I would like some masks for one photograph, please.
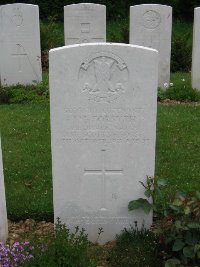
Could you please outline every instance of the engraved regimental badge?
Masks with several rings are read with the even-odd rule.
[[[161,18],[160,14],[157,11],[151,10],[148,11],[143,14],[143,24],[145,28],[149,29],[153,29],[157,28],[160,24],[161,22]]]
[[[13,9],[13,11],[12,22],[18,27],[22,26],[23,22],[23,15],[20,7],[17,7]]]
[[[127,83],[129,78],[128,69],[125,63],[121,58],[116,55],[112,53],[104,52],[93,54],[83,61],[80,67],[79,72],[79,81],[81,92],[85,94],[89,99],[98,102],[107,102],[109,103],[115,100],[122,94],[126,91],[127,87]]]

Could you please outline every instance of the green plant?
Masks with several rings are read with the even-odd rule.
[[[126,19],[122,19],[114,20],[109,21],[107,27],[107,41],[110,42],[127,43],[129,43],[129,22],[127,18]]]
[[[164,90],[160,88],[158,90],[158,100],[162,101],[162,100],[166,99],[175,100],[183,102],[196,102],[200,100],[200,92],[192,87],[191,84],[191,77],[190,73],[184,73],[178,72],[176,73],[171,75],[171,81],[167,86],[166,90]]]
[[[23,266],[30,267],[32,266],[37,267],[45,266],[52,267],[95,267],[96,265],[94,259],[90,258],[88,254],[88,249],[90,244],[84,229],[79,230],[79,226],[75,228],[75,232],[72,233],[63,223],[62,225],[59,219],[55,227],[55,237],[46,240],[46,242],[43,241],[34,245],[33,258],[32,260],[24,264]]]
[[[160,217],[154,224],[152,230],[158,237],[163,248],[163,257],[165,261],[165,267],[186,266],[199,266],[200,262],[200,191],[193,195],[188,193],[178,192],[175,197],[172,203],[167,203],[161,208],[157,203],[156,199],[162,196],[160,189],[166,183],[157,181],[152,178],[147,178],[147,185],[142,184],[145,188],[145,195],[150,201],[141,198],[130,202],[129,207],[130,210],[141,208],[147,213],[148,213],[152,210],[159,213]],[[152,198],[153,204],[151,201]]]
[[[176,266],[199,266],[200,262],[200,192],[195,192],[197,193],[193,195],[186,193],[180,192],[176,194],[173,202],[169,204],[169,208],[168,215],[162,218],[155,223],[153,231],[160,237],[160,240],[163,245],[165,249],[166,256],[166,262],[165,266],[168,267],[171,260],[172,259],[176,260]]]
[[[151,177],[147,177],[145,185],[142,181],[141,184],[145,189],[144,195],[148,198],[138,198],[140,199],[130,201],[128,206],[129,210],[133,210],[141,208],[145,211],[144,212],[148,214],[150,211],[154,211],[157,214],[166,214],[166,210],[167,208],[164,201],[164,197],[161,190],[162,187],[166,186],[166,181],[164,180],[158,179],[160,180]]]
[[[175,21],[173,24],[172,44],[171,45],[171,71],[174,72],[183,71],[187,72],[191,70],[192,49],[192,24],[190,23],[186,23],[182,21]]]
[[[64,31],[63,24],[56,22],[56,16],[49,16],[47,20],[45,21],[41,21],[40,26],[41,44],[41,50],[44,51],[49,50],[53,48],[60,47],[64,45]]]
[[[116,267],[142,267],[146,266],[151,267],[160,267],[162,262],[161,263],[160,251],[158,241],[154,234],[152,232],[145,229],[144,226],[139,230],[135,221],[135,226],[128,229],[124,229],[121,234],[116,237],[116,243],[115,247],[111,250],[110,255],[110,262],[111,266]]]
[[[173,86],[166,90],[165,95],[165,97],[172,100],[185,101],[191,101],[195,102],[200,100],[200,92],[197,90],[192,88],[191,85],[187,85],[181,84],[183,85],[179,85]]]
[[[43,82],[39,83],[35,82],[35,84],[26,86],[18,84],[19,85],[0,87],[0,104],[9,104],[18,103],[18,104],[30,102],[42,102],[46,101],[49,97],[49,93],[48,82],[47,78],[44,76]]]

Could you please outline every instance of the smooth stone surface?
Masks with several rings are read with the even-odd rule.
[[[84,3],[80,4],[76,4],[68,5],[64,7],[64,19],[65,41],[65,45],[69,45],[76,44],[85,43],[106,42],[106,7],[103,5],[88,3]]]
[[[8,236],[8,230],[7,213],[6,207],[5,190],[4,181],[3,168],[2,157],[1,142],[1,138],[0,140],[0,241],[4,241],[5,242]]]
[[[192,87],[197,89],[200,90],[200,7],[194,9],[194,19],[193,38],[193,45],[192,62]]]
[[[170,69],[171,47],[171,42],[172,20],[172,7],[168,6],[156,4],[141,4],[143,5],[130,6],[130,43],[132,44],[144,46],[148,47],[153,48],[159,51],[159,68],[158,83],[159,87],[165,89],[169,86],[170,78]]]
[[[89,235],[89,239],[94,242],[104,243],[113,239],[124,227],[128,227],[137,220],[139,228],[144,221],[147,228],[152,224],[152,214],[146,215],[141,211],[128,212],[128,202],[143,196],[144,191],[139,181],[146,181],[146,176],[154,176],[156,125],[157,93],[158,52],[152,49],[130,45],[120,44],[101,44],[82,44],[55,49],[50,51],[50,98],[51,120],[52,163],[53,171],[54,209],[55,221],[58,216],[65,223],[72,228],[77,225],[84,227]],[[98,237],[98,230],[101,226],[104,232]]]
[[[40,82],[42,79],[41,58],[40,43],[39,14],[38,6],[26,4],[15,4],[11,4],[0,6],[0,59],[1,85],[14,85],[18,83],[26,85],[27,84],[32,84],[36,82]]]

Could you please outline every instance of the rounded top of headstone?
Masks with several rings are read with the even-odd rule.
[[[62,51],[73,48],[82,47],[95,47],[99,46],[104,47],[112,46],[124,47],[128,47],[132,48],[145,50],[154,52],[158,53],[159,52],[155,49],[142,46],[130,44],[118,43],[80,43],[82,44],[77,44],[69,45],[57,48],[52,49],[48,52],[52,53],[55,52]]]
[[[91,7],[106,8],[106,7],[105,5],[90,3],[81,3],[77,4],[65,5],[64,8],[79,8],[79,7],[84,9],[84,8],[86,9]]]
[[[32,7],[37,7],[38,9],[38,5],[29,4],[23,3],[12,3],[14,4],[9,4],[1,5],[0,7],[15,7],[19,6]]]
[[[157,4],[141,4],[137,5],[130,6],[132,7],[147,7],[151,6],[156,7],[165,7],[169,8],[170,7],[171,9],[171,6],[167,5]]]

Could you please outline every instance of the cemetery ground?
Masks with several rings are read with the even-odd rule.
[[[23,238],[31,240],[38,236],[42,239],[51,236],[53,225],[53,211],[52,188],[50,133],[50,122],[48,91],[48,75],[44,73],[43,83],[33,86],[25,87],[21,86],[1,88],[0,93],[0,115],[1,119],[0,123],[4,164],[4,169],[8,215],[9,219],[18,224],[10,223],[10,243]],[[172,75],[170,88],[165,92],[159,91],[158,99],[162,101],[158,103],[157,126],[156,169],[156,177],[167,180],[167,185],[162,191],[165,203],[173,198],[174,193],[178,191],[194,192],[199,190],[200,158],[200,139],[199,135],[200,127],[199,119],[200,115],[200,93],[190,88],[190,73],[176,73]],[[160,259],[156,263],[155,256],[158,248],[154,247],[154,251],[149,250],[154,241],[152,237],[141,232],[137,233],[133,228],[129,233],[125,232],[118,239],[117,247],[114,242],[103,246],[93,245],[90,249],[89,254],[92,258],[96,257],[97,264],[88,266],[123,266],[124,258],[126,258],[125,266],[131,266],[134,261],[131,255],[136,255],[141,265],[141,257],[146,257],[150,266],[161,266]],[[137,246],[132,246],[133,240],[137,240]],[[120,254],[126,245],[125,254]],[[144,249],[144,239],[146,244]],[[153,258],[153,262],[149,262]]]

